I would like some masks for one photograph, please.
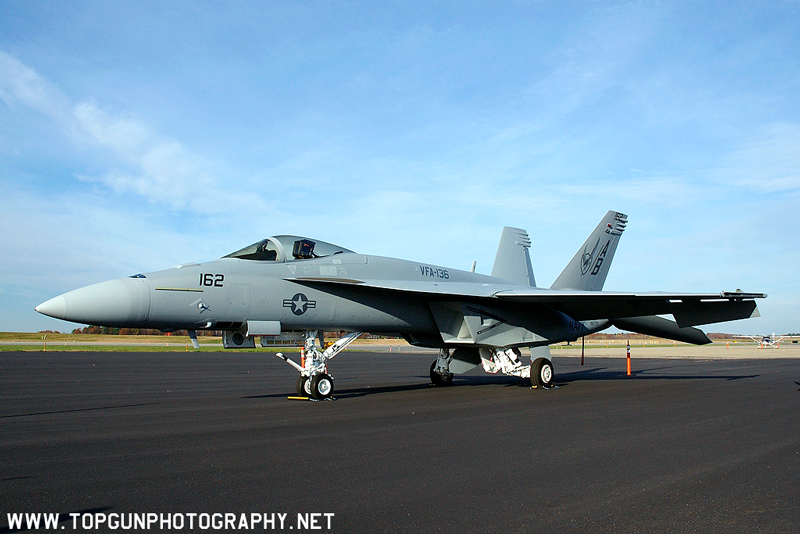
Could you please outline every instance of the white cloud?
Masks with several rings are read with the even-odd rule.
[[[26,107],[51,118],[64,125],[68,122],[68,103],[66,98],[51,84],[42,78],[34,71],[6,53],[0,51],[0,98],[10,107],[20,104]]]
[[[83,174],[78,177],[84,181],[103,184],[117,193],[134,193],[150,201],[180,210],[184,209],[203,214],[229,213],[242,210],[242,204],[219,201],[224,197],[225,189],[221,179],[210,170],[212,165],[177,141],[161,136],[135,117],[111,113],[90,102],[71,103],[57,88],[10,55],[0,52],[0,96],[9,107],[20,104],[52,120],[76,143],[82,147],[100,147],[110,153],[117,162],[110,170],[96,174]],[[248,196],[249,201],[260,202],[258,196],[250,192]]]
[[[83,131],[89,135],[94,141],[116,152],[127,155],[134,160],[141,155],[141,151],[147,146],[155,142],[152,135],[146,127],[131,117],[113,117],[92,103],[84,102],[73,106],[72,114]]]

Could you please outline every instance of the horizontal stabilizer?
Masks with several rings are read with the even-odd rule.
[[[713,343],[702,330],[690,327],[680,327],[674,322],[664,318],[656,316],[646,316],[644,317],[638,317],[614,319],[612,323],[616,328],[641,334],[664,338],[699,345]]]
[[[672,314],[681,327],[692,326],[752,318],[760,316],[755,302],[751,300],[737,300],[707,301],[692,302],[688,301],[672,304]]]

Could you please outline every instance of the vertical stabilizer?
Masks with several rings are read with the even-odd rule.
[[[624,231],[627,223],[627,215],[618,212],[609,211],[553,284],[550,289],[568,289],[598,291],[602,289],[621,235]]]
[[[525,230],[511,227],[504,227],[491,275],[525,285],[536,287],[534,275],[528,250],[531,244],[531,240]]]

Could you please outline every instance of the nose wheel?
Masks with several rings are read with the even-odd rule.
[[[300,376],[296,383],[296,392],[298,396],[304,397],[311,397],[311,391],[310,387],[311,385],[311,381],[308,377]]]
[[[333,378],[327,374],[321,373],[310,378],[303,376],[298,377],[296,384],[296,392],[299,397],[309,397],[318,400],[324,400],[331,397],[334,389],[333,382]]]
[[[314,376],[310,381],[310,393],[311,397],[317,400],[323,400],[329,398],[333,392],[333,379],[328,375],[324,373],[314,375]]]

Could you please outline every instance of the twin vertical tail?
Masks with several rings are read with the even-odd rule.
[[[550,289],[590,291],[600,291],[603,287],[620,238],[627,225],[627,215],[610,210],[604,217],[553,284]],[[492,276],[535,287],[534,277],[528,250],[532,241],[523,229],[504,227],[503,232],[492,272]],[[648,335],[657,336],[700,345],[712,342],[701,329],[688,326],[680,327],[676,322],[657,316],[617,318],[610,322],[618,328]],[[547,347],[540,348],[550,351]]]
[[[550,289],[566,289],[596,291],[602,290],[604,284],[621,235],[624,231],[627,223],[627,215],[613,211],[609,211],[552,285]]]
[[[531,245],[530,237],[524,229],[504,227],[491,275],[520,284],[536,287],[534,275],[528,250]]]

